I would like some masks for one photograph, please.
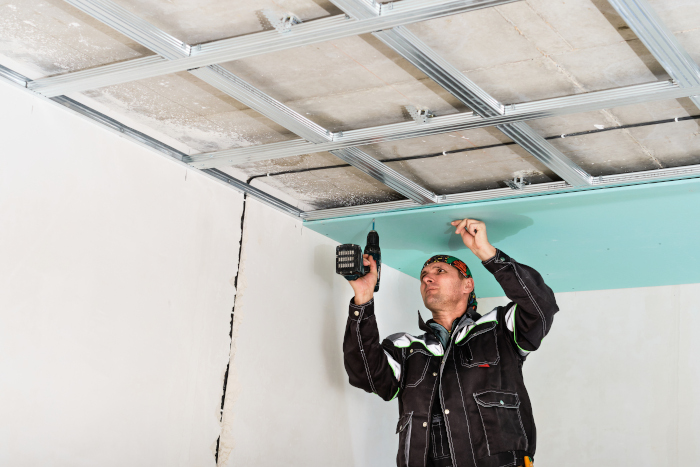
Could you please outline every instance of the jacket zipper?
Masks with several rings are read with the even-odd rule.
[[[453,347],[453,338],[459,332],[456,332],[459,325],[450,332],[450,341],[444,355],[440,365],[439,382],[440,392],[439,390],[439,395],[443,412],[443,417],[448,437],[448,442],[452,463],[452,467],[457,467],[456,458],[454,451],[450,427],[448,418],[445,413],[445,408],[442,379],[443,372],[449,353]],[[471,438],[470,431],[468,427],[468,436]],[[468,426],[468,420],[465,414],[465,419]],[[471,440],[470,438],[470,446],[471,444]]]

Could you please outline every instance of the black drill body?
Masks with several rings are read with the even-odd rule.
[[[343,276],[349,281],[355,280],[365,275],[370,272],[370,266],[364,266],[362,249],[359,245],[351,244],[344,244],[336,247],[336,273]],[[378,276],[377,283],[374,289],[375,293],[379,290],[381,274],[381,252],[379,244],[379,237],[377,231],[373,230],[368,233],[364,254],[371,255],[376,262]]]

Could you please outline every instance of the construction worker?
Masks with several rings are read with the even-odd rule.
[[[419,315],[419,328],[426,333],[416,336],[403,332],[391,335],[381,342],[376,323],[373,296],[377,276],[375,260],[366,254],[363,262],[372,272],[350,283],[355,293],[350,306],[343,347],[345,367],[351,384],[388,400],[398,399],[400,417],[397,426],[400,441],[396,464],[400,467],[491,467],[532,465],[536,444],[536,430],[529,397],[523,381],[522,366],[529,353],[538,349],[551,327],[554,315],[558,310],[553,292],[534,269],[519,263],[489,243],[485,224],[472,218],[451,222],[466,246],[494,276],[511,302],[482,315],[478,313],[473,278],[466,264],[454,256],[438,255],[426,260],[420,275],[420,291],[426,307],[433,315],[426,324]]]

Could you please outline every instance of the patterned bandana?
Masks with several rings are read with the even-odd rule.
[[[445,255],[435,255],[429,259],[424,263],[423,268],[430,264],[439,262],[448,264],[454,267],[466,278],[472,278],[472,275],[466,263],[453,256]],[[477,302],[474,290],[470,294],[467,309],[467,313],[473,308],[472,312],[477,310]]]

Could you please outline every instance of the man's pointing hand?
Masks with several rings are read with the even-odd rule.
[[[451,224],[456,227],[455,234],[461,235],[463,242],[480,260],[485,261],[495,256],[496,250],[489,242],[487,236],[486,227],[483,222],[469,218],[465,219],[452,221]]]

